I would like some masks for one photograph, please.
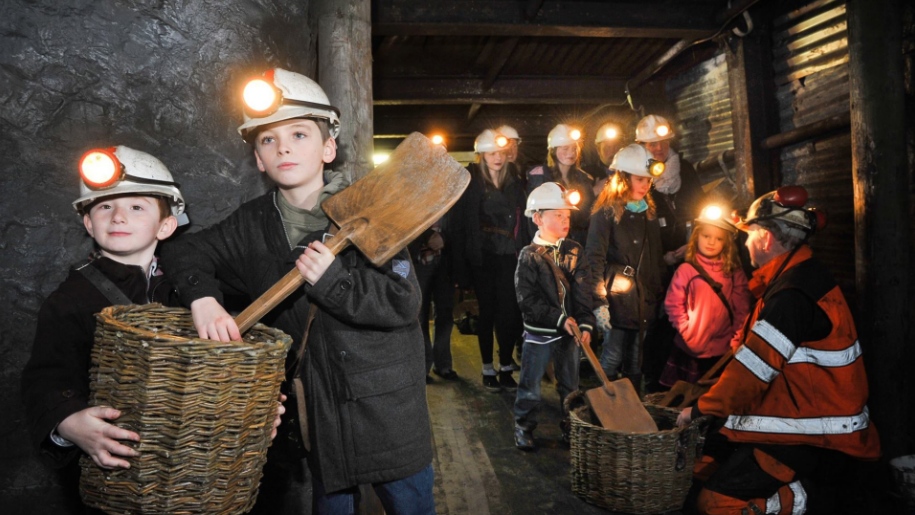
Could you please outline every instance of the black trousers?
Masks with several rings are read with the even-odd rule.
[[[514,254],[506,255],[490,254],[483,252],[483,266],[473,268],[473,283],[479,305],[478,338],[482,359],[484,365],[493,363],[493,329],[499,345],[499,363],[502,367],[511,365],[513,348],[522,331],[523,326],[515,292],[514,275],[517,264],[517,258]]]

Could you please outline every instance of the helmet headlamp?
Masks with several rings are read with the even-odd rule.
[[[664,172],[666,168],[665,162],[653,159],[649,159],[647,165],[647,169],[651,177],[655,178],[660,177]]]
[[[605,130],[604,135],[605,135],[605,139],[616,139],[618,135],[618,132],[616,128],[612,127],[609,127]]]
[[[581,138],[581,131],[577,129],[573,129],[569,132],[569,136],[572,140],[577,141]]]
[[[568,190],[565,195],[567,201],[573,206],[577,206],[581,200],[581,194],[576,190]]]
[[[665,125],[661,125],[657,126],[655,131],[658,136],[660,137],[664,137],[668,135],[669,133],[669,129],[670,128]]]
[[[91,190],[105,190],[113,187],[122,181],[127,180],[137,183],[180,187],[174,182],[134,176],[126,173],[125,168],[115,154],[115,148],[103,148],[89,150],[81,158],[79,164],[79,171],[82,182]]]
[[[328,104],[318,103],[295,99],[285,97],[280,89],[276,87],[274,78],[275,69],[265,71],[262,77],[256,78],[247,82],[242,93],[245,114],[251,118],[264,118],[277,112],[282,105],[302,106],[331,111],[339,117],[341,112],[335,107]]]
[[[495,141],[497,146],[501,148],[503,148],[507,146],[509,142],[508,138],[502,135],[498,135]]]

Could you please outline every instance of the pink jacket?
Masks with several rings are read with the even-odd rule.
[[[669,318],[673,326],[677,331],[674,342],[678,347],[696,358],[704,358],[720,356],[726,352],[729,346],[737,347],[744,324],[749,313],[751,298],[744,272],[739,269],[734,271],[729,278],[722,271],[722,262],[710,260],[697,254],[697,260],[713,279],[722,285],[722,292],[728,300],[734,315],[733,325],[730,321],[727,309],[709,284],[700,277],[696,269],[688,263],[681,264],[676,271],[667,292],[664,305]]]

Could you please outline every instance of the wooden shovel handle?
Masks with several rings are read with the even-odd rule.
[[[305,279],[297,268],[293,268],[275,284],[258,298],[234,319],[242,335],[264,316],[290,295],[293,291],[305,284]],[[341,227],[340,231],[325,242],[325,244],[335,256],[351,243],[351,237],[357,229],[364,227],[365,224],[354,224]]]
[[[726,353],[722,355],[720,359],[702,376],[698,379],[696,384],[703,386],[707,386],[714,383],[716,381],[710,381],[730,360],[734,356],[733,350],[729,348]]]
[[[590,346],[583,341],[581,333],[577,326],[573,326],[573,335],[576,341],[584,351],[588,359],[588,360],[595,372],[601,380],[605,389],[612,395],[615,394],[614,390],[599,361]]]

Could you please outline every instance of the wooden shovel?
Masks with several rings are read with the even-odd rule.
[[[327,214],[341,229],[325,243],[333,253],[337,254],[350,244],[355,245],[376,266],[382,265],[445,214],[458,199],[471,180],[469,172],[450,156],[442,146],[434,144],[420,133],[412,133],[396,148],[387,161],[353,184],[324,202],[321,206]],[[294,268],[236,317],[235,321],[242,334],[305,282],[297,268]]]
[[[728,363],[733,356],[733,352],[730,348],[695,384],[684,381],[677,381],[661,400],[657,405],[666,407],[685,408],[690,406],[700,397],[709,390],[715,381],[711,379]]]
[[[586,354],[591,365],[603,383],[603,387],[591,389],[585,392],[585,397],[587,402],[604,428],[623,432],[640,433],[658,432],[657,425],[640,400],[631,382],[627,378],[611,382],[606,375],[592,349],[582,341],[580,332],[576,326],[574,330],[574,337]]]

